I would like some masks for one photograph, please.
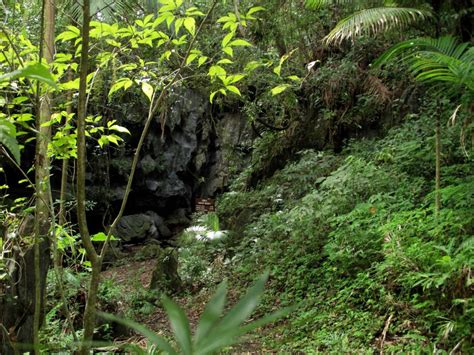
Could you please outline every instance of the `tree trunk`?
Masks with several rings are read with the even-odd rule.
[[[59,210],[59,224],[63,227],[66,223],[66,217],[65,206],[66,194],[68,182],[68,165],[69,160],[64,158],[62,162],[61,179],[60,193]],[[66,112],[68,116],[72,113],[72,90],[67,91],[67,101]],[[68,81],[73,81],[73,76],[72,71],[73,70],[69,69],[68,74]]]
[[[32,247],[19,246],[13,253],[9,261],[10,279],[1,285],[2,295],[0,303],[0,349],[2,354],[8,354],[28,351],[38,353],[39,337],[39,329],[42,323],[46,282],[46,278],[50,262],[49,240],[48,235],[50,228],[50,208],[49,204],[50,188],[50,162],[47,153],[51,135],[51,128],[43,123],[50,121],[51,114],[51,96],[49,92],[45,92],[38,100],[36,129],[37,127],[35,162],[35,189],[36,193],[35,210],[35,217],[26,217],[18,231],[20,238],[34,236],[34,243]],[[54,19],[55,15],[54,0],[43,0],[42,33],[40,47],[40,57],[48,63],[52,62],[54,54]],[[37,94],[40,95],[39,84]]]
[[[440,121],[441,109],[438,102],[438,111],[436,116],[435,139],[435,151],[436,159],[435,157],[436,162],[435,173],[435,215],[438,216],[441,206],[440,188],[441,184],[440,179],[441,181],[441,142]]]
[[[39,114],[37,118],[37,129],[35,163],[35,187],[36,191],[35,222],[34,232],[35,236],[34,256],[35,288],[34,314],[33,329],[33,339],[35,346],[39,345],[39,329],[41,325],[41,311],[43,300],[42,294],[44,293],[45,281],[42,277],[41,266],[44,262],[44,252],[42,255],[40,245],[48,241],[48,235],[50,227],[50,208],[49,204],[50,186],[50,163],[48,155],[48,145],[51,139],[51,126],[44,124],[50,121],[51,117],[51,96],[49,92],[45,92],[40,99]],[[53,61],[54,51],[54,23],[55,15],[54,0],[44,0],[43,5],[43,12],[42,41],[40,45],[40,58],[45,59],[48,64]],[[39,354],[39,350],[35,347],[35,353]],[[49,251],[47,257],[49,260]]]
[[[80,353],[85,355],[89,354],[95,323],[95,310],[101,265],[101,259],[98,255],[92,243],[88,230],[85,205],[86,199],[85,189],[86,153],[85,128],[85,121],[87,114],[87,83],[88,65],[90,6],[90,0],[83,0],[82,47],[80,65],[80,81],[78,103],[77,126],[77,147],[78,151],[77,166],[77,212],[78,224],[83,245],[86,251],[87,256],[91,263],[92,271],[83,320],[84,333],[81,346]]]

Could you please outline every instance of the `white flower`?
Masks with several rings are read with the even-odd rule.
[[[191,226],[186,229],[186,232],[200,233],[204,233],[208,232],[208,229],[206,227],[200,226]]]
[[[208,235],[206,235],[209,240],[212,240],[219,239],[225,236],[225,231],[211,231],[206,234]]]

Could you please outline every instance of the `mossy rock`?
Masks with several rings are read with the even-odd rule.
[[[156,257],[156,264],[152,274],[152,278],[150,284],[150,290],[158,290],[164,292],[176,293],[182,290],[182,281],[178,273],[178,253],[176,249],[172,248],[164,248]]]

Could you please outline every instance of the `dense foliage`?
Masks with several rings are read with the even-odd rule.
[[[390,352],[473,353],[474,331],[474,120],[474,7],[470,0],[360,1],[339,0],[129,1],[6,1],[1,3],[0,44],[0,223],[0,351],[68,352],[119,351],[148,354],[167,353],[205,354],[220,351],[359,353]],[[177,166],[186,154],[200,164],[196,175],[189,164],[179,172],[188,186],[172,186],[189,194],[180,213],[173,214],[181,201],[168,200],[160,211],[170,209],[166,224],[156,211],[129,211],[132,222],[142,212],[156,223],[142,228],[159,237],[137,249],[117,232],[138,180],[159,190],[162,182],[147,177],[166,174],[164,160],[172,156]],[[192,200],[213,175],[222,175],[215,212],[191,214]],[[187,105],[202,105],[191,114],[194,134],[207,143],[205,151],[185,129],[178,102],[188,100]],[[246,323],[260,300],[265,282],[267,292],[263,295],[257,321]],[[243,334],[265,325],[242,345],[232,347]],[[166,152],[165,139],[173,141],[187,152]],[[236,133],[233,124],[218,126],[230,116],[244,129]],[[204,170],[205,160],[225,162]],[[124,187],[112,189],[114,179],[127,181]],[[141,159],[145,148],[154,153]],[[141,334],[146,340],[134,338],[132,332]],[[119,277],[109,270],[121,270]]]
[[[249,276],[256,271],[271,267],[273,298],[268,300],[269,306],[278,298],[283,304],[302,303],[302,311],[288,320],[283,333],[286,350],[363,351],[382,346],[384,340],[387,351],[421,351],[423,347],[451,349],[461,341],[465,352],[472,348],[472,298],[473,222],[472,213],[474,180],[472,160],[464,157],[458,142],[459,128],[445,128],[443,188],[441,192],[443,207],[438,216],[434,213],[432,187],[434,174],[430,107],[426,107],[419,114],[408,116],[402,127],[393,129],[383,139],[352,142],[338,157],[329,152],[302,151],[295,161],[254,190],[227,193],[220,200],[219,213],[231,229],[237,230],[228,240],[232,267]],[[382,335],[384,324],[390,327],[389,336]]]

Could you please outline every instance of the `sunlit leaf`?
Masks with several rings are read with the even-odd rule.
[[[25,77],[32,80],[37,80],[55,88],[57,88],[57,84],[49,71],[47,67],[42,64],[38,63],[34,63],[22,68],[6,74],[0,76],[0,82],[4,81],[11,80],[22,77]]]
[[[235,35],[234,31],[229,33],[223,38],[221,45],[224,49],[227,45]]]
[[[196,23],[195,19],[191,17],[188,17],[184,19],[184,26],[187,31],[193,36],[195,35],[196,27]]]
[[[253,46],[250,43],[242,39],[238,39],[229,43],[229,46]]]
[[[235,86],[231,85],[227,85],[226,88],[227,90],[236,94],[240,96],[241,96],[240,90]]]
[[[274,97],[275,96],[283,92],[288,89],[289,85],[287,84],[282,84],[284,85],[279,85],[271,89],[271,93]]]
[[[142,87],[141,85],[142,90],[149,100],[151,103],[152,99],[154,90],[152,86],[148,83],[146,82],[142,82]]]

